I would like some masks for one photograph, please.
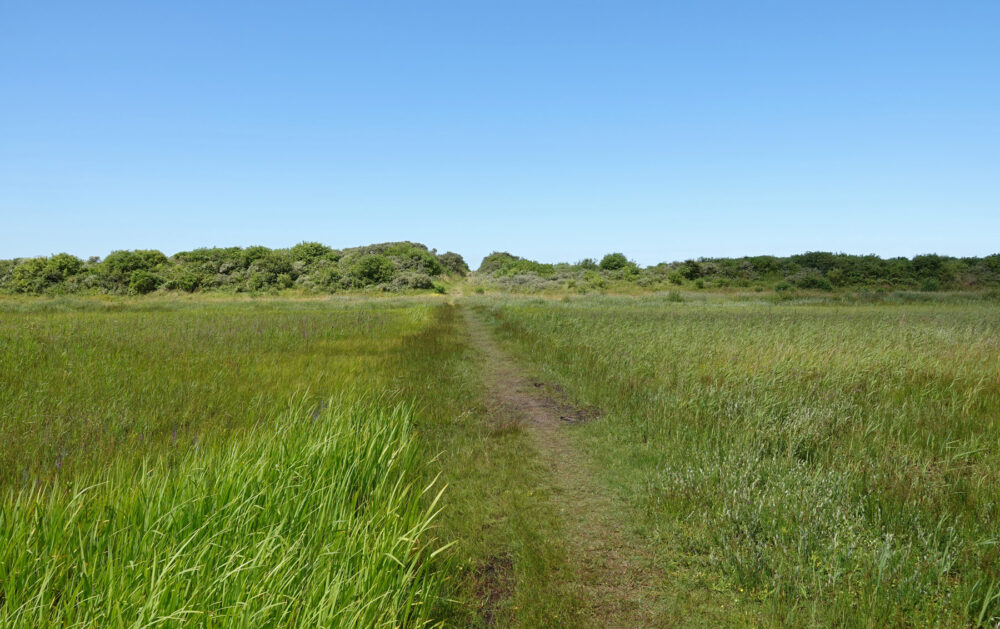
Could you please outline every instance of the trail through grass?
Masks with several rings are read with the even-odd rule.
[[[594,298],[559,302],[536,300],[480,300],[504,341],[545,377],[562,385],[578,404],[600,406],[607,415],[580,430],[581,444],[600,461],[610,485],[643,513],[644,536],[669,559],[671,547],[700,560],[706,583],[760,609],[759,623],[778,626],[989,626],[1000,617],[999,513],[1000,313],[989,303],[880,306],[785,305],[724,302],[678,303],[661,299]],[[678,616],[693,611],[678,606]]]

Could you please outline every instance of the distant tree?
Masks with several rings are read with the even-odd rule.
[[[469,273],[469,268],[463,257],[459,254],[450,251],[437,256],[440,263],[446,272],[455,275],[464,276]]]
[[[359,279],[363,285],[379,284],[391,280],[396,270],[395,265],[387,257],[377,254],[371,255],[361,256],[354,265],[352,271],[352,275]]]
[[[302,242],[289,249],[289,255],[293,261],[301,261],[310,263],[319,258],[329,257],[333,255],[334,251],[325,245],[317,242]]]
[[[623,253],[609,253],[603,257],[599,264],[601,269],[609,271],[625,268],[630,263]]]
[[[129,288],[132,293],[139,294],[147,294],[157,289],[163,281],[161,277],[148,271],[139,269],[131,272]]]
[[[683,277],[689,280],[694,280],[702,276],[701,266],[697,261],[689,259],[682,264],[679,271]]]
[[[483,258],[478,270],[479,273],[493,273],[502,269],[506,264],[515,262],[522,259],[507,252],[494,252]]]
[[[167,263],[167,258],[163,253],[157,250],[118,250],[109,254],[99,266],[100,271],[110,282],[109,288],[116,291],[120,290],[131,289],[131,275],[136,271],[153,271],[159,266]]]

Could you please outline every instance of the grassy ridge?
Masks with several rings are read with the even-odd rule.
[[[622,489],[647,516],[647,534],[664,548],[679,548],[712,576],[714,586],[731,590],[744,602],[749,624],[881,626],[989,624],[1000,618],[1000,508],[995,487],[1000,486],[1000,316],[991,304],[883,306],[770,305],[747,303],[677,303],[661,299],[583,299],[566,302],[484,301],[504,339],[550,377],[564,384],[579,403],[598,405],[609,412],[605,418],[582,429],[581,440],[610,469],[610,483]]]

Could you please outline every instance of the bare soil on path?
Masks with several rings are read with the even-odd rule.
[[[658,614],[664,609],[655,587],[664,577],[656,571],[650,549],[628,531],[628,511],[616,503],[599,481],[585,454],[576,447],[568,433],[576,422],[595,418],[595,410],[572,409],[547,391],[548,387],[529,378],[513,359],[498,346],[486,324],[466,306],[462,311],[467,323],[471,344],[483,356],[483,373],[491,414],[499,422],[514,422],[527,433],[534,448],[550,472],[544,480],[552,486],[542,488],[552,499],[561,521],[568,565],[552,577],[563,581],[557,585],[575,604],[574,615],[580,626],[605,627],[657,627],[671,624]]]

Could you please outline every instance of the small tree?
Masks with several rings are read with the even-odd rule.
[[[626,267],[629,263],[627,257],[622,253],[617,252],[615,253],[609,253],[602,258],[599,265],[601,269],[608,271],[618,270]]]
[[[163,280],[157,275],[145,270],[136,270],[131,273],[129,288],[132,293],[139,294],[147,294],[157,289]]]
[[[464,276],[469,272],[469,268],[463,257],[459,254],[452,252],[447,252],[438,256],[440,263],[447,273],[455,275]]]
[[[381,255],[364,255],[355,264],[352,270],[352,274],[356,277],[361,280],[363,284],[378,284],[386,282],[392,279],[396,269],[391,260]]]

